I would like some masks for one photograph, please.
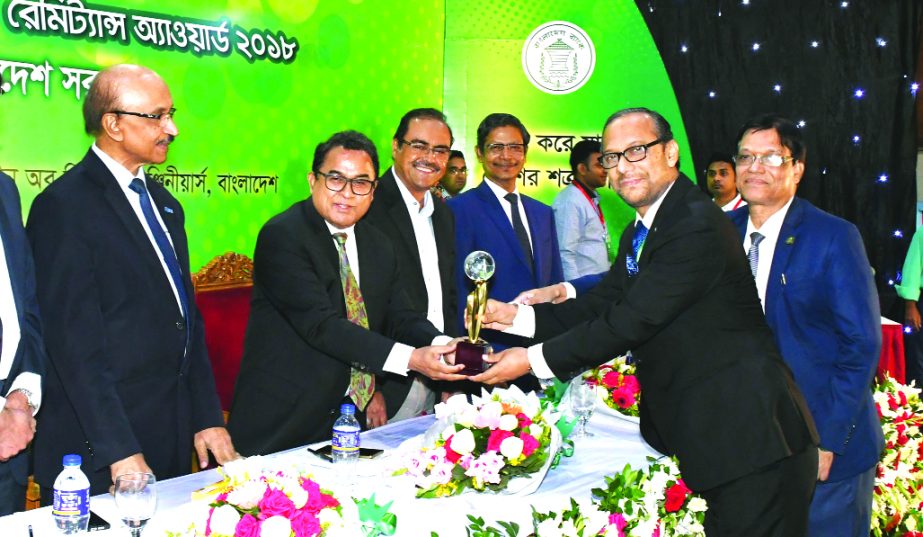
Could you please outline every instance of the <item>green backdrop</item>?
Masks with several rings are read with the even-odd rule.
[[[133,1],[81,4],[73,0],[46,0],[44,26],[27,24],[39,1],[3,0],[0,29],[0,71],[13,87],[0,98],[0,169],[15,178],[26,209],[41,189],[82,158],[92,140],[84,134],[80,109],[87,72],[119,62],[139,63],[157,70],[173,90],[179,134],[166,163],[148,171],[160,175],[185,208],[193,270],[227,250],[251,255],[258,230],[267,219],[309,194],[306,177],[315,145],[337,130],[351,128],[366,132],[378,145],[383,169],[390,164],[390,138],[402,113],[421,105],[444,108],[470,165],[469,188],[481,181],[473,150],[477,124],[488,112],[505,111],[518,115],[535,135],[597,136],[608,114],[623,106],[648,105],[665,113],[680,140],[684,163],[691,163],[678,108],[663,65],[638,11],[630,0],[504,2],[481,0],[395,2],[372,0],[290,2],[286,0],[161,0],[153,11],[149,2]],[[522,45],[534,28],[558,19],[579,25],[595,43],[596,69],[584,87],[565,95],[544,94],[529,82],[522,67]],[[527,168],[539,171],[537,185],[526,184],[522,190],[550,204],[561,185],[546,178],[550,171],[567,168],[567,152],[538,146],[536,137],[529,148]],[[615,237],[633,214],[611,191],[603,192],[604,208]],[[274,39],[290,44],[288,58],[248,56],[237,47],[250,42],[249,52]],[[143,22],[152,18],[174,26],[172,42],[165,42],[164,34],[146,41]],[[191,29],[204,27],[227,39],[222,52],[219,40],[195,50]],[[125,24],[122,34],[113,25],[78,25],[94,16]]]

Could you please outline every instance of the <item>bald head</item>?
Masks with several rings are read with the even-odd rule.
[[[83,113],[85,125],[85,130],[88,134],[98,137],[103,134],[102,120],[104,113],[127,108],[126,103],[137,98],[138,90],[149,84],[165,85],[160,76],[151,69],[141,66],[129,64],[120,64],[105,69],[99,72],[94,79],[87,93],[83,106]]]

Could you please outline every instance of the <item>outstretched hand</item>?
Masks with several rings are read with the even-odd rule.
[[[458,373],[465,367],[462,365],[445,364],[441,359],[444,354],[450,362],[454,360],[455,343],[447,345],[438,345],[423,347],[416,349],[412,352],[408,366],[409,369],[416,371],[434,380],[445,380],[454,381],[467,379],[468,377]]]
[[[524,291],[517,296],[512,302],[516,304],[531,305],[546,303],[558,304],[567,300],[567,291],[563,283],[558,283],[553,285],[541,288]]]
[[[521,347],[513,347],[495,354],[489,354],[485,359],[493,365],[484,372],[475,376],[469,377],[472,381],[490,385],[498,384],[519,378],[529,372],[531,368],[528,358],[526,349]]]

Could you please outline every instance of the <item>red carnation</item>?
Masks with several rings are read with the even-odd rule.
[[[444,446],[446,453],[446,459],[454,464],[460,459],[461,455],[453,450],[451,447],[451,442],[455,435],[453,434],[445,442]]]
[[[684,504],[687,496],[690,491],[685,485],[681,479],[675,484],[666,490],[665,510],[669,513],[678,511]]]
[[[519,428],[525,428],[529,426],[533,423],[531,419],[523,413],[520,413],[516,416],[519,421]]]
[[[499,452],[502,441],[507,438],[513,436],[512,432],[499,429],[494,429],[491,433],[488,439],[487,447],[487,451]]]
[[[610,389],[616,388],[621,385],[621,374],[616,371],[610,371],[604,375],[601,382],[605,386]]]
[[[534,436],[524,431],[521,432],[519,437],[523,442],[523,448],[522,452],[524,457],[529,457],[540,445],[538,440]]]

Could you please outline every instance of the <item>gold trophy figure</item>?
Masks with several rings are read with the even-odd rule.
[[[468,321],[468,340],[459,342],[456,347],[455,358],[455,363],[466,365],[461,373],[467,375],[474,375],[482,372],[485,368],[483,356],[490,353],[492,349],[487,342],[479,337],[482,322],[481,318],[485,310],[487,301],[487,282],[493,275],[495,271],[495,261],[489,253],[484,251],[473,251],[465,258],[464,267],[466,276],[474,282],[474,290],[467,296],[466,307],[466,317]]]

